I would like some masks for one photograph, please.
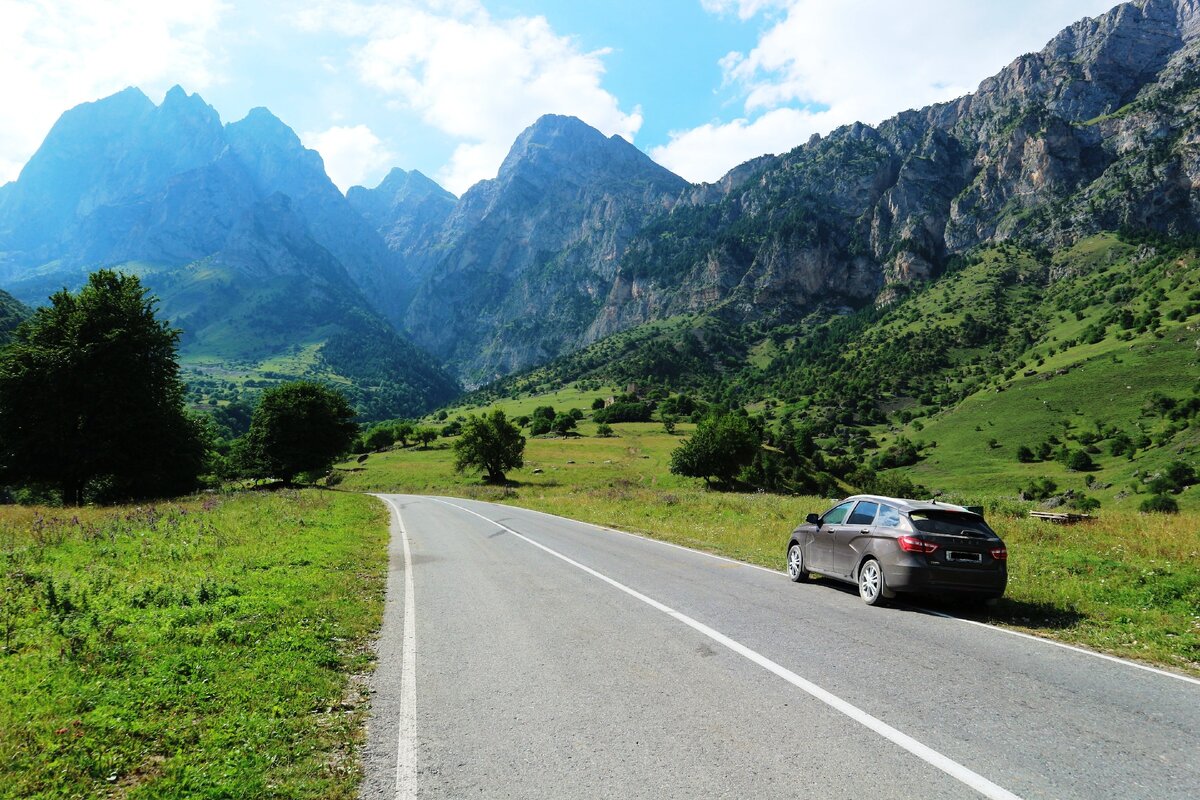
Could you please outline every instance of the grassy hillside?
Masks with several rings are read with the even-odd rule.
[[[77,510],[4,507],[0,516],[0,797],[265,797],[354,798],[360,772],[355,750],[363,732],[365,687],[349,676],[368,670],[368,641],[381,621],[388,527],[383,506],[369,497],[311,491],[207,497],[153,506]]]

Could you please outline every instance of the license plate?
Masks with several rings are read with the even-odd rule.
[[[982,559],[982,554],[957,551],[947,551],[947,560],[955,562],[962,562],[981,563]]]

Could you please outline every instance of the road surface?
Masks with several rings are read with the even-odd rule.
[[[905,606],[867,608],[850,587],[793,584],[782,574],[622,533],[518,508],[458,499],[391,495],[393,526],[387,606],[373,685],[362,798],[1026,798],[1200,798],[1200,682]]]

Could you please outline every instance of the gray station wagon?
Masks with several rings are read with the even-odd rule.
[[[812,514],[790,534],[787,549],[787,570],[792,581],[805,582],[814,573],[857,585],[862,599],[871,606],[899,593],[958,594],[986,600],[1001,597],[1007,584],[1007,546],[987,524],[981,515],[961,506],[933,501],[922,501],[858,494],[843,501],[821,515]]]

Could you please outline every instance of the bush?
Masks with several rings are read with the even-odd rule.
[[[1043,476],[1035,479],[1023,489],[1020,490],[1021,498],[1025,500],[1044,500],[1054,495],[1058,487],[1056,483],[1051,479]]]
[[[456,420],[441,428],[441,435],[444,437],[451,437],[460,435],[462,430],[462,423]]]
[[[596,436],[601,437],[605,437],[605,438],[614,436],[614,432],[611,426],[606,423],[602,423],[597,426]]]
[[[593,400],[591,407],[592,411],[603,409],[605,406],[605,399],[598,397]]]
[[[1020,445],[1017,450],[1016,455],[1018,462],[1023,463],[1031,463],[1035,461],[1035,455],[1031,448],[1025,445]]]
[[[1153,513],[1174,514],[1178,513],[1179,509],[1178,504],[1175,499],[1169,496],[1161,494],[1156,494],[1142,501],[1139,507],[1140,512],[1145,513]]]
[[[549,433],[553,427],[553,420],[542,416],[535,416],[530,423],[530,433],[533,437]]]

